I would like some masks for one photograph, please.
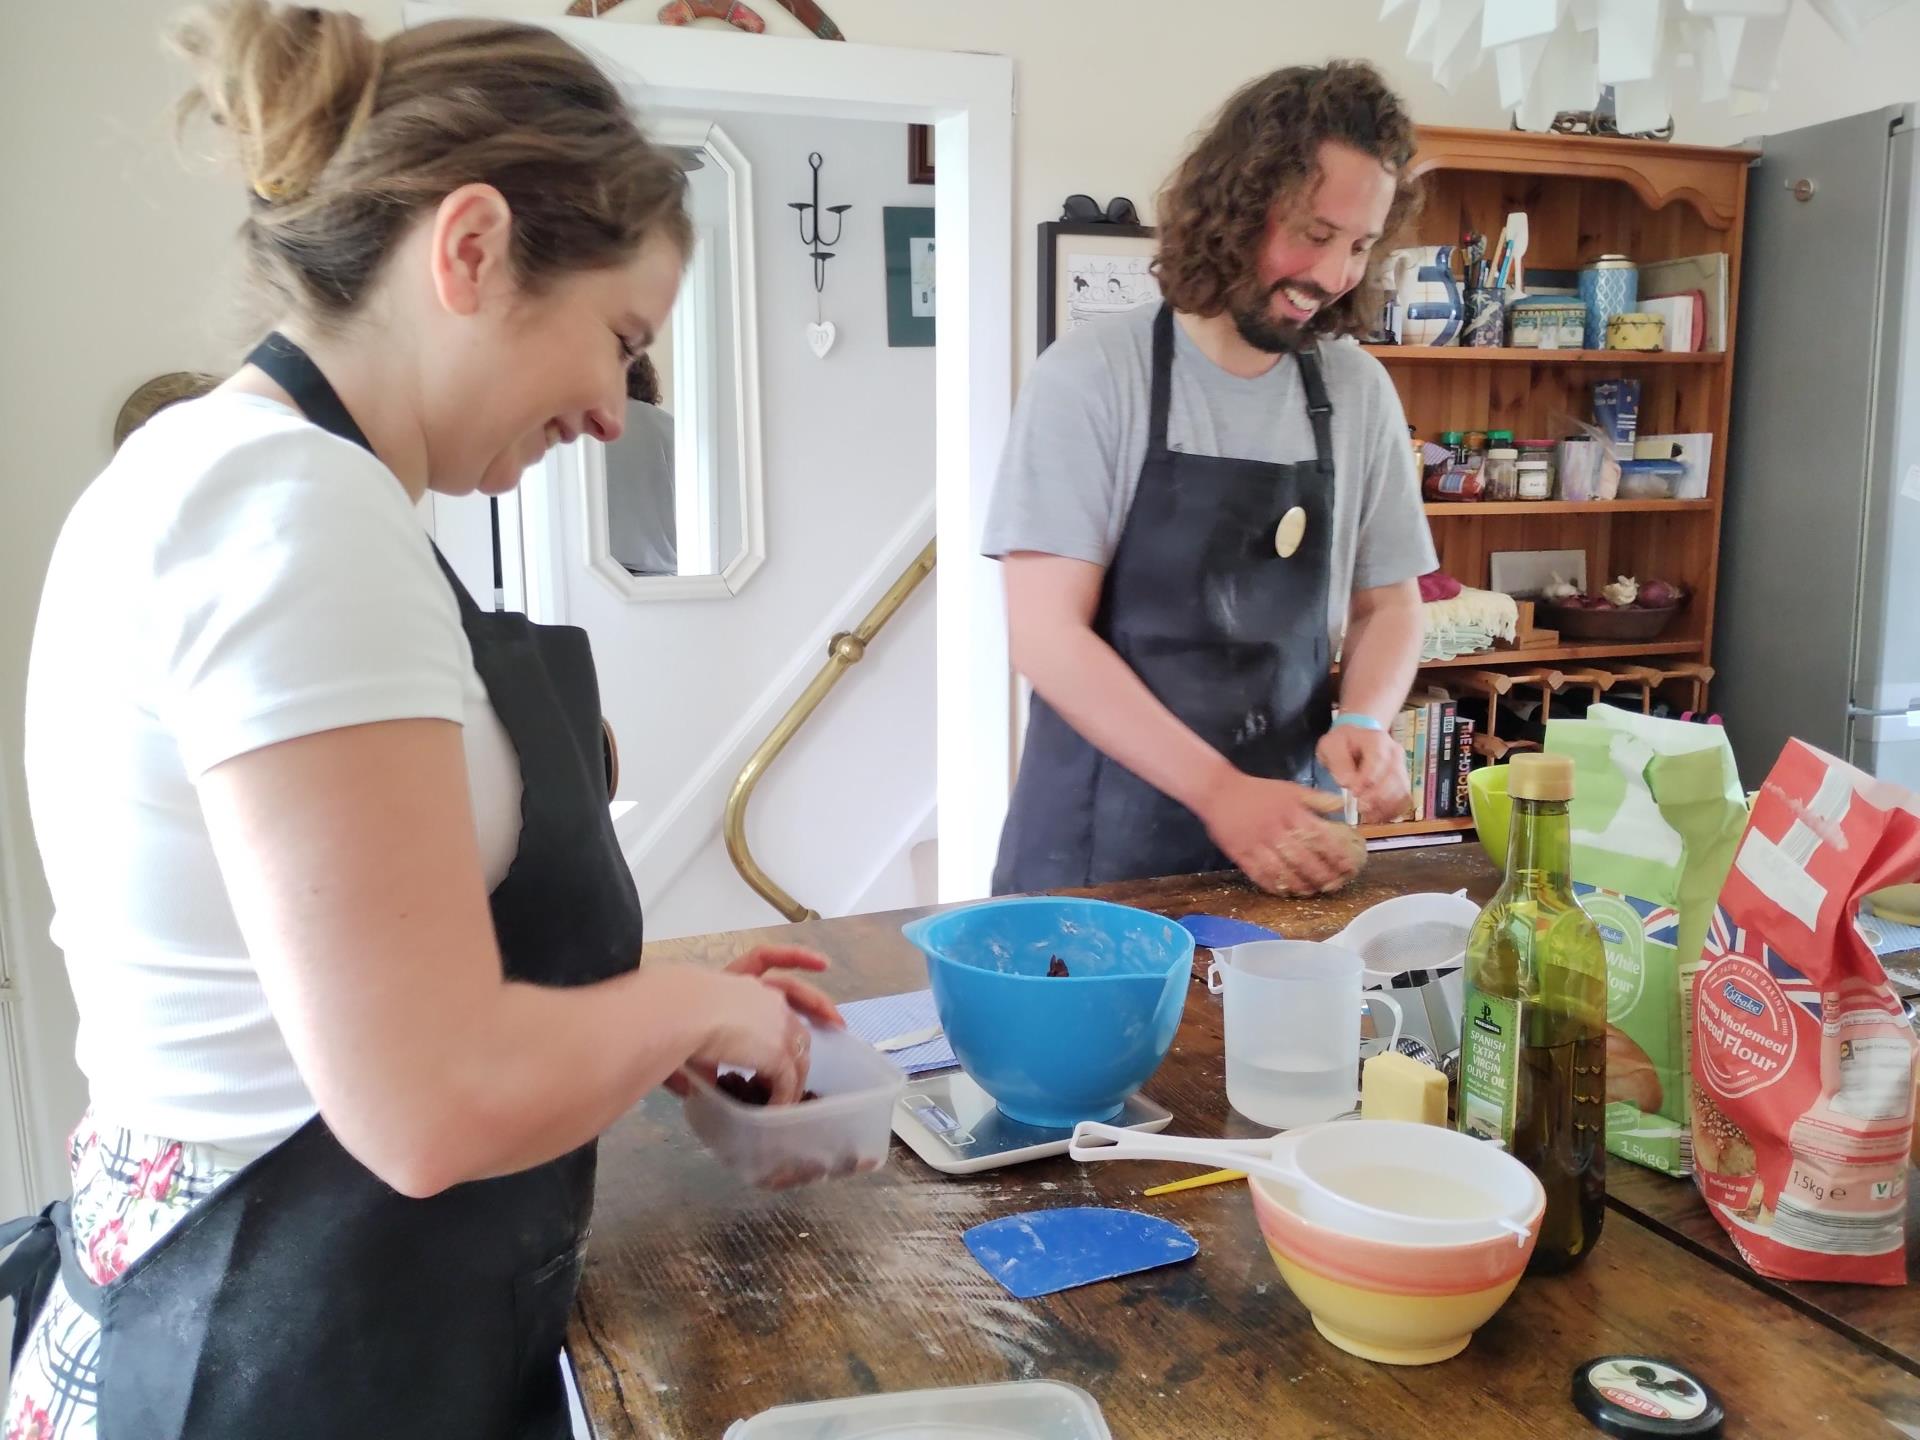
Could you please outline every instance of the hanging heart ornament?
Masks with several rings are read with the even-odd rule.
[[[817,358],[824,358],[832,347],[837,337],[837,332],[834,322],[810,322],[806,328],[807,340],[809,347]]]

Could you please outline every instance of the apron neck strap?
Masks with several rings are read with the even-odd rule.
[[[1331,477],[1334,468],[1331,423],[1332,407],[1320,363],[1317,341],[1294,352],[1299,365],[1315,445],[1317,466],[1322,476]]]
[[[270,332],[248,355],[246,362],[263,371],[290,396],[306,418],[323,429],[373,453],[373,447],[325,375],[302,348],[279,331]]]
[[[1173,311],[1170,304],[1163,301],[1155,317],[1152,338],[1148,449],[1149,458],[1166,452],[1173,346]]]
[[[357,445],[375,455],[374,449],[331,383],[303,348],[276,330],[254,347],[245,361],[264,372],[289,395],[307,419],[333,435]],[[436,560],[453,589],[464,614],[479,609],[435,542],[431,543]]]

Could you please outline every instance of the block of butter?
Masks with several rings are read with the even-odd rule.
[[[1368,1058],[1362,1068],[1361,1118],[1397,1120],[1446,1126],[1448,1087],[1444,1073],[1396,1051],[1386,1051]]]

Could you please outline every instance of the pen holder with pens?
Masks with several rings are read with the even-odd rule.
[[[1465,347],[1488,348],[1503,346],[1505,334],[1506,289],[1486,287],[1467,291],[1466,297],[1466,320],[1461,342]]]

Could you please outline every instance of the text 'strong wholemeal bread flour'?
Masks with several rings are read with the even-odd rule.
[[[1693,1126],[1697,1182],[1713,1213],[1748,1263],[1760,1273],[1783,1279],[1898,1285],[1905,1282],[1904,1227],[1914,1116],[1915,1035],[1855,919],[1863,895],[1920,876],[1920,804],[1914,796],[1795,740],[1782,752],[1757,798],[1709,930],[1695,985],[1693,1012]]]

